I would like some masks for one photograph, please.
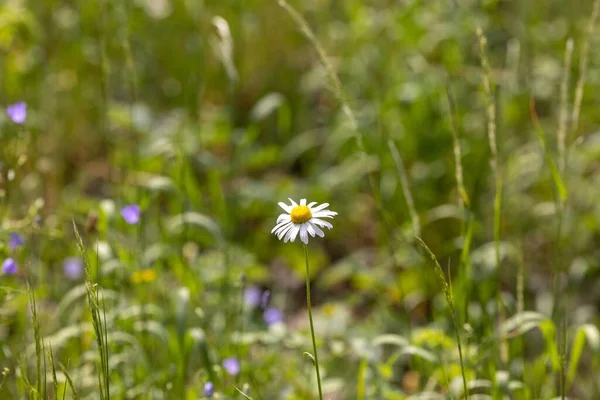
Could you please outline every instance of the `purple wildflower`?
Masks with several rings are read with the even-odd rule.
[[[17,102],[17,103],[10,105],[5,109],[9,117],[14,123],[18,124],[22,124],[25,122],[27,115],[27,106],[25,102]]]
[[[222,365],[229,375],[234,376],[238,374],[239,374],[241,367],[240,368],[240,363],[238,359],[234,357],[230,357],[232,358],[227,358],[222,361]]]
[[[279,309],[271,307],[266,310],[265,311],[263,315],[263,319],[265,323],[269,326],[279,323],[283,322],[284,318],[283,314]]]
[[[15,260],[11,258],[7,258],[2,264],[2,272],[5,274],[9,275],[13,275],[17,273],[18,268],[17,264]]]
[[[19,247],[23,246],[25,243],[24,238],[17,233],[15,232],[10,232],[10,237],[8,241],[8,246],[10,250],[14,250]]]
[[[139,206],[135,204],[131,204],[126,206],[122,208],[121,213],[121,215],[125,221],[129,224],[134,225],[138,223],[140,219],[140,208]]]
[[[81,259],[76,257],[71,257],[63,260],[63,270],[64,274],[68,279],[75,280],[79,279],[82,275],[83,271],[83,263]]]
[[[207,397],[212,397],[214,393],[214,385],[213,383],[209,381],[204,384],[204,392]]]
[[[260,304],[261,298],[261,293],[262,293],[260,288],[256,286],[250,286],[245,289],[244,294],[244,300],[245,304],[251,308],[255,308],[256,307]]]

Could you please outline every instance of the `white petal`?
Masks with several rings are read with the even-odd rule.
[[[292,204],[293,207],[297,207],[298,205],[295,201],[290,198],[288,198]]]
[[[286,233],[290,231],[290,229],[294,227],[293,223],[289,223],[291,224],[285,226],[279,230],[278,235],[278,237],[281,241],[281,239]]]
[[[292,243],[295,238],[297,234],[299,228],[295,225],[292,226],[292,227],[287,233],[285,237],[284,242],[286,243],[291,239]]]
[[[282,209],[288,213],[291,213],[292,209],[292,207],[282,202],[279,202],[278,204]]]
[[[308,232],[312,237],[315,237],[315,231],[312,224],[309,222],[308,222],[303,225],[305,225]]]
[[[329,206],[329,203],[324,203],[316,207],[311,209],[311,212],[315,212],[320,211],[324,209]]]
[[[284,240],[284,243],[287,243],[292,233],[296,228],[295,226],[292,226],[292,228],[286,232],[285,237],[281,238]]]
[[[289,223],[291,223],[291,221],[284,221],[279,223],[272,229],[271,233],[273,233],[283,227]]]
[[[308,244],[308,236],[307,229],[304,223],[300,227],[300,238],[303,243]]]
[[[295,226],[293,230],[292,235],[290,237],[290,241],[293,242],[294,242],[298,233],[300,229],[296,226]]]
[[[306,199],[301,199],[300,204],[301,205],[305,206],[306,204]]]
[[[307,222],[310,224],[315,231],[316,234],[321,237],[324,237],[324,232],[315,224],[311,221]]]
[[[312,209],[312,207],[316,204],[318,203],[316,202],[312,202],[307,205],[307,206]]]
[[[333,227],[330,223],[322,220],[318,218],[312,218],[310,221],[316,225],[323,227],[326,227],[330,229]]]
[[[284,214],[280,214],[277,219],[277,223],[279,223],[285,221],[289,222],[291,219],[289,214],[283,213]]]
[[[288,222],[283,222],[279,224],[278,232],[294,224],[290,221]]]
[[[278,230],[284,225],[286,224],[284,223],[280,223],[278,224],[272,229],[271,233],[275,233]]]
[[[325,217],[328,218],[332,218],[337,215],[337,212],[330,211],[326,210],[322,211],[312,213],[312,216],[317,218],[321,218]]]

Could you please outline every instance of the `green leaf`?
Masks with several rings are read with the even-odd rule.
[[[402,336],[395,334],[383,334],[385,335],[380,335],[375,338],[372,342],[372,346],[389,345],[393,345],[403,348],[401,347],[409,346],[409,341]]]
[[[535,110],[535,105],[532,100],[531,107],[531,111],[532,119],[534,123],[535,129],[536,134],[544,151],[545,156],[546,160],[551,172],[553,181],[559,196],[562,202],[566,201],[567,197],[567,189],[557,168],[550,153],[546,142],[545,135],[542,128]]]
[[[316,365],[316,361],[314,357],[311,353],[307,352],[303,352],[303,355],[307,357],[312,361],[313,365]]]
[[[248,395],[241,390],[237,387],[235,387],[236,390],[247,399],[249,400],[253,400],[253,398]]]
[[[578,327],[571,349],[571,357],[569,363],[567,381],[567,385],[571,386],[575,378],[578,366],[586,341],[593,352],[597,354],[600,349],[600,333],[597,327],[591,324],[585,324]]]
[[[509,318],[500,326],[500,335],[508,335],[511,337],[522,335],[534,328],[540,326],[545,321],[550,320],[546,316],[540,313],[531,311],[523,311],[525,312],[518,313]]]
[[[187,213],[180,214],[170,218],[167,222],[166,227],[172,233],[180,233],[185,225],[190,225],[200,227],[209,232],[213,237],[219,241],[222,241],[222,234],[220,229],[216,222],[208,216],[195,212],[185,212]]]

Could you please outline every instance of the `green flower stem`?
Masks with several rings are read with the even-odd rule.
[[[308,258],[308,253],[307,246],[308,245],[304,244],[304,249],[306,264],[306,284],[307,306],[310,324],[311,335],[312,339],[315,366],[316,370],[319,398],[320,400],[324,400],[323,399],[321,384],[321,379],[320,375],[319,364],[314,328],[314,324],[312,314],[311,300],[310,283],[310,274]]]

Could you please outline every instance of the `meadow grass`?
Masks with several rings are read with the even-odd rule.
[[[55,7],[49,3],[9,1],[0,5],[0,344],[0,399],[146,399],[357,400],[597,398],[600,394],[600,317],[596,293],[600,142],[594,97],[600,62],[596,49],[600,0],[569,5],[560,0],[521,2],[299,2],[295,1],[197,2],[182,0],[74,2]],[[288,198],[328,203],[338,213],[322,236],[309,236],[310,244],[285,243],[269,233],[281,212],[276,205]]]

